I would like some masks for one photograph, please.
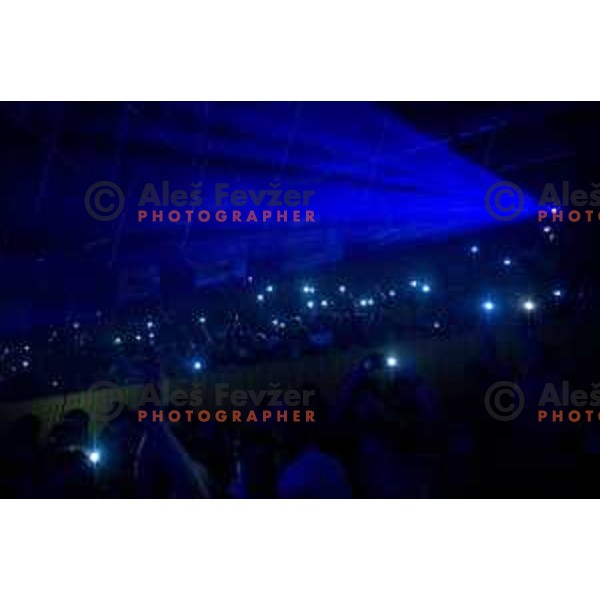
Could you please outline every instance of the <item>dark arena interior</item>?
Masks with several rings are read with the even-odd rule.
[[[600,193],[599,161],[600,108],[596,103],[554,102],[392,103],[280,102],[144,102],[86,103],[15,102],[0,104],[2,143],[0,379],[0,496],[23,498],[481,498],[594,496],[600,449],[599,329],[596,316]]]

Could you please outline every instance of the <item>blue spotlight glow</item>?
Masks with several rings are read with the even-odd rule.
[[[147,324],[146,323],[148,329],[152,329],[154,327],[154,323],[152,321],[148,321]]]
[[[272,285],[268,285],[267,287],[266,285],[266,292],[268,293],[272,293],[274,291],[274,287]]]
[[[395,297],[396,295],[396,294],[395,290],[391,289],[393,290],[389,290],[388,295],[391,297]]]
[[[505,258],[503,261],[503,265],[505,266],[509,266],[513,263],[512,262],[510,258]]]
[[[90,461],[93,465],[97,465],[100,461],[101,459],[101,455],[99,451],[97,450],[93,450],[89,452],[88,457]]]
[[[536,305],[530,300],[526,300],[523,304],[523,309],[529,312],[533,311],[536,307]]]
[[[340,293],[345,293],[347,288],[345,287],[347,286],[341,285],[340,285],[338,289]]]
[[[424,284],[421,289],[423,293],[429,293],[431,291],[431,287],[427,284]]]
[[[547,225],[543,228],[544,233],[550,233],[551,231],[551,227]]]
[[[306,305],[309,309],[313,309],[315,305],[314,301],[310,300],[308,301],[307,301]]]
[[[389,356],[385,358],[385,363],[388,368],[396,368],[398,365],[398,359],[394,356]]]
[[[193,364],[193,370],[197,372],[202,370],[204,366],[202,361],[200,360],[195,360]]]
[[[495,305],[493,302],[489,301],[485,301],[482,306],[485,311],[489,312],[495,309]]]
[[[562,296],[562,291],[559,289],[554,289],[552,293],[553,296],[558,298]]]
[[[114,338],[114,343],[115,345],[119,345],[122,344],[122,338],[119,336],[118,336]]]
[[[479,252],[479,247],[476,245],[472,245],[470,249],[471,254],[478,254]]]
[[[418,284],[417,280],[414,280],[414,279],[410,281],[410,285],[412,288],[416,288]]]
[[[360,306],[362,307],[366,307],[367,305],[367,300],[365,299],[361,299],[359,302]]]
[[[265,299],[263,294],[258,294],[257,297],[257,301],[260,303],[264,302],[264,298]]]
[[[322,307],[327,307],[328,305],[328,301],[326,300],[322,300],[321,303],[320,303]]]

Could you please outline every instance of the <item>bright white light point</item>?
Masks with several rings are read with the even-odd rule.
[[[155,334],[152,332],[150,332],[148,336],[150,339],[154,339],[155,338]]]
[[[79,322],[74,322],[73,324],[73,328],[76,329],[78,329],[80,326]]]
[[[479,251],[479,247],[477,245],[473,245],[472,247],[471,245],[470,252],[473,254],[477,254]]]
[[[495,307],[494,303],[490,301],[487,301],[483,303],[483,308],[487,311],[492,311]]]
[[[59,385],[57,380],[53,380],[52,383],[52,387],[58,387],[58,385]]]
[[[415,280],[411,280],[410,282],[410,286],[414,288],[416,288],[418,284],[419,283]]]
[[[363,307],[367,306],[367,301],[368,300],[362,299],[360,301],[360,306]]]
[[[346,287],[344,285],[340,285],[339,288],[338,287],[340,293],[345,293],[346,291]]]
[[[268,285],[266,288],[266,292],[271,293],[272,293],[274,289],[272,285]]]
[[[435,329],[439,329],[441,327],[441,323],[440,325],[439,321],[435,321],[433,324],[433,328]]]
[[[551,227],[547,225],[547,226],[544,227],[543,230],[545,233],[549,233],[551,231]]]
[[[503,264],[506,266],[510,266],[512,261],[511,260],[510,258],[506,258],[503,260]]]
[[[27,353],[30,349],[30,346],[28,345],[27,344],[24,348],[24,349]]]
[[[535,309],[535,305],[532,301],[528,300],[523,303],[523,308],[528,311],[531,311]]]
[[[398,362],[397,358],[393,356],[390,356],[386,358],[386,363],[387,367],[393,368],[397,366],[398,366]]]
[[[147,327],[148,329],[152,329],[154,327],[154,323],[152,321],[148,321],[147,323]]]
[[[314,308],[314,301],[310,300],[307,303],[307,307],[310,309]]]
[[[273,325],[276,326],[280,323],[279,322],[277,319],[273,319],[272,322]]]
[[[114,343],[117,345],[121,344],[122,342],[122,341],[121,337],[117,337],[114,339]]]
[[[374,305],[374,301],[373,300],[369,298],[367,301],[367,305],[372,306]]]
[[[198,371],[202,369],[202,362],[200,361],[195,361],[193,366],[194,370]]]
[[[556,208],[552,208],[551,211],[553,214],[556,214],[557,210]]]
[[[100,453],[97,451],[93,451],[89,453],[89,459],[93,464],[97,464],[100,460]]]
[[[389,295],[390,297],[394,297],[396,294],[395,289],[394,291],[393,289],[389,291]]]
[[[264,295],[262,294],[258,294],[257,297],[257,301],[259,302],[263,302],[264,300]]]
[[[327,300],[322,300],[321,302],[321,306],[323,307],[327,307],[328,305],[328,304]]]
[[[310,291],[310,290],[309,286],[304,286],[303,288],[303,292],[305,293],[309,293]]]
[[[431,287],[428,285],[426,284],[422,286],[422,291],[425,293],[429,293],[431,291]]]
[[[206,322],[206,318],[203,316],[199,318],[199,322],[202,324],[204,324]]]
[[[553,291],[553,296],[556,297],[561,297],[562,295],[562,291],[557,289]]]
[[[287,325],[283,322],[282,321],[279,325],[280,328],[285,328],[286,326]]]
[[[29,367],[30,364],[29,361],[25,360],[22,362],[22,366],[25,368]]]

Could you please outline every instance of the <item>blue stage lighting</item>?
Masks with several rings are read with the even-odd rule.
[[[394,356],[390,356],[386,357],[385,363],[388,368],[394,368],[398,366],[398,359]]]
[[[100,461],[101,459],[101,455],[99,451],[97,450],[93,450],[89,452],[88,457],[90,461],[93,465],[97,465]]]
[[[533,311],[536,307],[536,305],[530,300],[526,300],[522,305],[524,309],[528,312],[529,312]]]

